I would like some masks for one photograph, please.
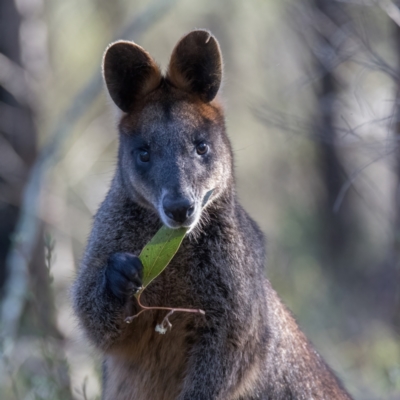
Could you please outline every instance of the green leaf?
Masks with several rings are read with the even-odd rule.
[[[138,293],[138,295],[148,286],[150,282],[158,276],[167,266],[177,252],[188,229],[183,227],[176,229],[172,229],[165,226],[162,226],[152,239],[143,249],[139,256],[140,259],[143,265],[143,287],[142,291]]]

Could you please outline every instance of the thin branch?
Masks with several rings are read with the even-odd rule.
[[[338,2],[364,6],[378,6],[384,11],[385,11],[389,18],[390,18],[400,27],[400,11],[399,7],[390,0],[373,0],[369,1],[361,0],[335,0]]]
[[[88,108],[96,99],[101,92],[103,87],[100,71],[96,71],[91,79],[75,97],[53,131],[48,142],[41,151],[33,167],[24,191],[19,220],[13,236],[13,243],[7,259],[8,278],[4,290],[4,295],[0,317],[0,326],[4,335],[14,337],[17,331],[28,287],[28,267],[39,233],[40,222],[37,216],[43,183],[52,164],[56,162],[60,149],[76,123],[84,114]],[[177,0],[155,0],[145,10],[136,17],[122,30],[116,35],[114,39],[137,37],[142,34],[153,24],[170,10]]]
[[[379,4],[381,8],[385,11],[389,18],[391,18],[400,28],[400,9],[391,1],[380,1]]]
[[[333,212],[336,213],[338,212],[345,197],[348,191],[351,187],[360,174],[366,170],[369,167],[395,151],[394,149],[386,154],[377,156],[369,162],[353,171],[350,176],[347,180],[342,186],[333,206]]]
[[[361,54],[365,54],[367,60],[358,59],[354,56],[348,60],[355,63],[377,71],[381,71],[389,76],[393,79],[398,80],[399,76],[398,71],[391,67],[371,46],[365,38],[356,31],[353,26],[348,24],[339,26],[318,11],[311,10],[306,13],[303,12],[303,18],[320,34],[330,41],[332,34],[335,33],[340,32],[341,37],[347,37],[347,45],[351,48],[358,49]],[[337,49],[338,53],[343,57],[345,54],[343,50]],[[382,1],[378,3],[382,8],[383,3]],[[347,3],[352,1],[343,1]]]
[[[140,315],[145,311],[154,310],[160,310],[169,311],[167,315],[164,318],[161,324],[161,328],[165,328],[164,325],[167,324],[171,329],[172,325],[167,318],[175,312],[184,312],[205,315],[205,311],[201,309],[174,308],[172,307],[145,306],[141,303],[140,298],[142,293],[145,288],[142,288],[137,297],[137,301],[140,308],[139,312],[132,316],[126,317],[124,321],[125,323],[129,324]],[[164,331],[159,333],[165,333]]]
[[[0,53],[0,85],[5,89],[22,105],[31,105],[32,93],[26,78],[26,71],[7,57],[4,54]]]

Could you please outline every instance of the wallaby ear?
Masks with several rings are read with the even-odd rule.
[[[218,42],[210,33],[204,30],[195,30],[183,37],[178,43],[173,51],[168,69],[167,76],[171,83],[180,89],[197,95],[205,102],[209,102],[214,99],[220,87],[222,76],[222,58]]]
[[[115,103],[122,111],[127,112],[131,110],[135,103],[137,101],[153,90],[160,84],[161,78],[161,72],[153,59],[144,49],[132,42],[126,41],[119,41],[112,44],[106,49],[103,60],[103,74],[110,96]]]

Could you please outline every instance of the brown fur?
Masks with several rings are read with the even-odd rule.
[[[172,53],[171,59],[166,77],[173,85],[186,92],[198,95],[202,101],[207,102],[212,101],[218,91],[221,82],[222,72],[222,59],[218,42],[211,34],[199,30],[193,32],[182,40],[178,42]],[[201,65],[201,76],[197,73],[193,74],[193,71],[199,68]],[[208,90],[203,90],[205,86]]]
[[[116,44],[118,53],[111,46],[105,56],[104,75],[112,98],[125,113],[119,123],[120,141],[118,168],[109,192],[95,217],[94,224],[73,291],[74,308],[88,337],[104,354],[103,400],[267,400],[350,399],[333,374],[309,343],[264,276],[265,252],[264,238],[258,227],[238,203],[233,172],[232,151],[225,130],[223,111],[214,98],[221,82],[222,62],[217,41],[206,31],[194,31],[182,39],[175,48],[167,75],[161,78],[157,87],[153,88],[154,77],[158,77],[158,67],[141,48]],[[155,332],[155,326],[166,316],[164,311],[150,311],[142,314],[129,325],[124,323],[124,318],[138,311],[137,300],[128,296],[119,297],[110,288],[123,289],[132,283],[122,279],[121,272],[133,267],[126,260],[133,260],[163,223],[173,227],[177,224],[165,214],[163,201],[167,195],[176,200],[191,199],[195,213],[180,224],[191,229],[168,268],[142,293],[142,304],[156,306],[202,308],[206,315],[175,313],[170,318],[173,328],[163,336]],[[203,156],[195,152],[200,141],[208,144],[208,152]],[[141,162],[139,156],[144,147],[150,155],[149,161]],[[115,265],[115,254],[123,254],[121,264]],[[205,194],[212,190],[212,195],[204,206]]]
[[[117,106],[122,110],[126,112],[132,109],[138,101],[156,88],[160,83],[162,78],[161,73],[157,65],[148,53],[135,43],[127,41],[119,41],[112,44],[107,48],[103,58],[103,75],[111,97]]]

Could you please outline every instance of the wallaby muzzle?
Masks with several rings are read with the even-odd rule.
[[[195,204],[190,200],[186,198],[172,198],[169,196],[165,196],[163,200],[163,204],[162,204],[165,215],[172,220],[177,223],[183,224],[189,220],[193,216],[195,209]]]

